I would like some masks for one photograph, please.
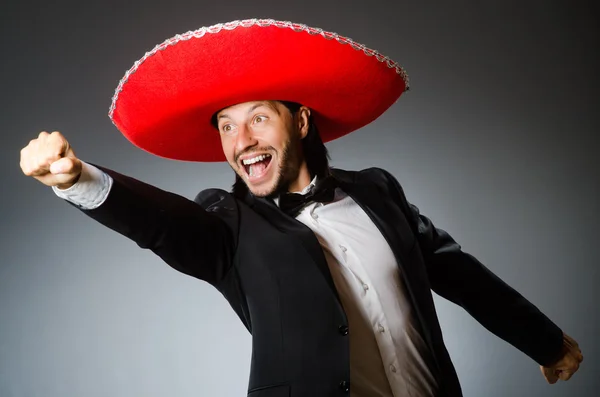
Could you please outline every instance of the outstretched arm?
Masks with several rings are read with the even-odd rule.
[[[432,289],[441,296],[461,306],[487,329],[519,349],[542,365],[552,364],[558,358],[562,345],[562,331],[532,304],[519,293],[494,274],[470,254],[463,252],[459,244],[445,231],[435,227],[429,218],[421,214],[416,206],[410,205],[412,220],[416,226],[419,245],[423,255]]]
[[[110,170],[102,169],[111,179],[110,191],[100,204],[92,209],[81,209],[85,214],[134,241],[141,247],[153,251],[175,269],[213,284],[217,284],[231,266],[235,243],[234,222],[229,222],[215,213],[205,211],[208,206],[218,206],[223,197],[215,194],[198,203]],[[83,163],[79,160],[62,134],[55,132],[51,134],[43,132],[21,151],[21,167],[24,173],[33,177],[46,185],[64,189],[71,189],[82,175]]]
[[[423,256],[432,290],[441,296],[461,306],[488,330],[525,353],[540,365],[543,373],[549,383],[555,383],[558,378],[566,380],[576,371],[582,359],[581,352],[575,342],[569,337],[534,305],[489,270],[473,256],[462,251],[461,247],[447,232],[434,226],[430,219],[420,213],[418,208],[407,201],[402,188],[393,176],[386,172],[388,180],[393,186],[399,203],[404,207],[404,211],[413,227]]]

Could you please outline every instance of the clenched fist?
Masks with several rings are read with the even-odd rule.
[[[548,367],[541,366],[541,371],[547,382],[551,384],[556,383],[559,379],[565,381],[569,380],[574,373],[579,369],[580,364],[583,360],[583,356],[578,344],[574,339],[563,333],[563,347],[560,359],[555,363]]]
[[[81,161],[76,157],[74,152],[65,138],[60,132],[56,131],[49,134],[45,131],[40,133],[37,139],[31,140],[29,144],[21,150],[20,167],[25,175],[31,176],[47,186],[56,186],[60,189],[67,189],[77,182],[81,173],[82,165]]]

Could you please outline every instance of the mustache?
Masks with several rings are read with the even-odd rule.
[[[238,163],[239,159],[242,155],[255,153],[262,152],[268,152],[272,151],[276,153],[277,153],[277,150],[271,146],[265,146],[267,147],[251,148],[247,149],[240,152],[235,155],[235,162]]]

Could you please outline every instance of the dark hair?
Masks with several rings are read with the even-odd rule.
[[[302,141],[302,147],[303,155],[307,164],[308,171],[313,179],[316,175],[319,178],[323,178],[329,175],[329,163],[330,157],[327,149],[322,140],[312,114],[309,116],[309,129],[307,134]],[[292,116],[296,114],[302,105],[294,102],[279,101],[291,112]]]
[[[327,149],[322,140],[312,114],[309,116],[309,129],[307,134],[301,143],[303,155],[307,165],[308,170],[312,178],[323,178],[329,175],[330,170],[329,163],[330,157]],[[236,172],[235,177],[235,181],[232,187],[232,192],[237,198],[243,198],[248,191],[246,184]],[[286,107],[294,117],[302,105],[298,103],[285,101],[278,101]],[[217,112],[211,117],[211,124],[218,130]]]

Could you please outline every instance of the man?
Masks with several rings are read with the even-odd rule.
[[[461,388],[443,341],[430,290],[462,306],[485,327],[535,360],[549,383],[569,379],[583,360],[577,343],[513,289],[501,281],[407,201],[399,183],[386,171],[374,168],[356,172],[330,168],[324,143],[368,124],[394,103],[407,87],[407,76],[393,61],[346,38],[302,25],[266,20],[250,20],[204,28],[166,41],[134,65],[117,88],[110,114],[117,127],[136,145],[157,155],[182,160],[213,161],[226,159],[237,175],[232,193],[216,189],[204,190],[193,202],[107,169],[80,161],[61,132],[42,133],[21,152],[21,170],[48,186],[87,215],[156,253],[173,268],[210,283],[222,293],[252,335],[253,353],[248,395],[253,397],[302,396],[461,396]]]

